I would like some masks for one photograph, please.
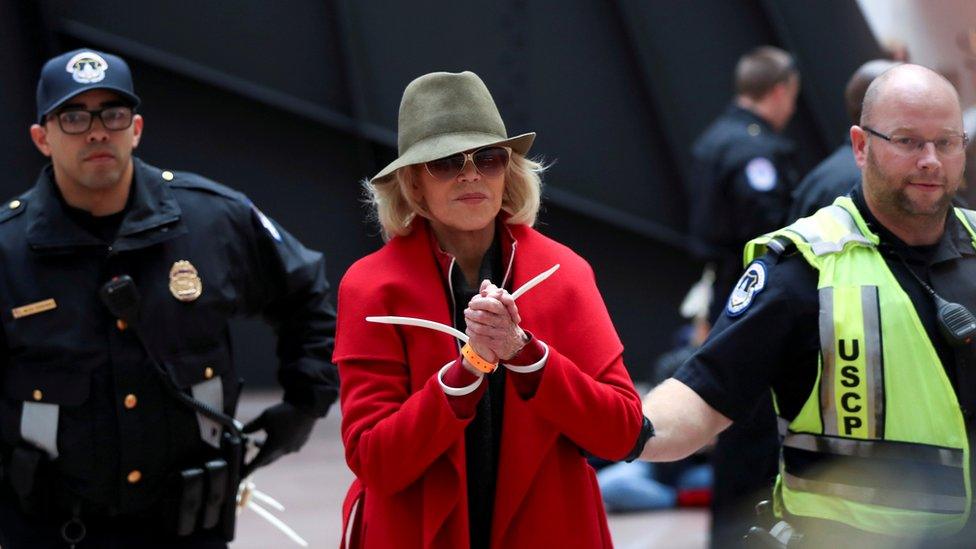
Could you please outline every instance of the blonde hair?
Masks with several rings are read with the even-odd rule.
[[[400,168],[384,182],[374,184],[365,179],[362,184],[366,202],[372,207],[368,219],[379,223],[385,242],[395,237],[409,234],[412,222],[417,215],[425,216],[422,207],[413,199],[409,190],[416,176],[415,171],[419,165],[414,164]],[[541,201],[542,174],[547,167],[539,160],[534,160],[513,152],[505,176],[505,185],[501,209],[511,215],[506,223],[533,226],[536,220]]]

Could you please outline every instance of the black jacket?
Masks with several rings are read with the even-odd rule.
[[[335,321],[322,255],[305,248],[292,236],[258,211],[245,195],[191,173],[161,171],[136,159],[131,196],[115,237],[108,243],[74,222],[60,196],[48,165],[33,188],[0,208],[0,395],[0,448],[6,456],[20,440],[20,418],[24,400],[59,404],[58,457],[53,464],[58,489],[79,497],[91,507],[110,514],[137,514],[157,503],[173,473],[200,463],[214,452],[201,441],[196,415],[166,394],[132,328],[118,323],[98,298],[99,288],[114,275],[130,274],[141,292],[141,332],[151,350],[170,368],[180,386],[189,387],[216,373],[223,380],[225,412],[233,413],[240,392],[229,340],[228,319],[261,314],[278,332],[279,379],[285,391],[284,400],[322,417],[336,398],[338,381],[331,359]],[[181,259],[193,265],[202,283],[202,294],[193,301],[180,301],[170,292],[170,268]],[[13,309],[52,298],[56,308],[14,319]],[[137,483],[126,480],[132,470],[141,472]],[[124,405],[129,395],[136,397],[134,408]]]
[[[835,198],[846,195],[856,186],[860,184],[861,178],[861,172],[856,163],[849,136],[843,144],[805,176],[793,194],[793,203],[786,223],[790,223],[798,218],[810,216],[822,207],[832,204]]]

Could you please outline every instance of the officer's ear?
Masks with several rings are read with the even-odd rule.
[[[133,141],[132,145],[133,149],[137,148],[139,144],[141,137],[143,129],[144,124],[144,120],[142,116],[136,113],[133,117]]]
[[[51,149],[47,139],[47,133],[46,128],[38,124],[32,124],[29,130],[31,138],[36,147],[44,156],[49,157],[51,156]]]
[[[867,134],[864,129],[857,125],[853,125],[850,129],[851,144],[856,163],[859,168],[863,168],[867,162]]]

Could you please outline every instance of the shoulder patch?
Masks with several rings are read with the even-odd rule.
[[[727,316],[734,317],[740,315],[748,309],[756,296],[764,289],[767,275],[766,268],[763,262],[757,260],[752,262],[746,269],[744,273],[733,289],[729,297],[726,309]]]
[[[766,192],[775,188],[777,181],[777,174],[776,169],[770,160],[764,157],[756,157],[749,161],[745,168],[745,173],[750,186],[757,191]]]

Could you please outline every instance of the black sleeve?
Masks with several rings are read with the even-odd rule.
[[[775,388],[778,396],[788,396],[785,411],[783,399],[779,399],[781,416],[791,417],[798,411],[815,378],[818,343],[817,318],[819,309],[816,273],[798,253],[777,262],[775,257],[768,255],[758,260],[765,267],[766,277],[762,289],[754,293],[748,306],[733,316],[727,308],[719,317],[705,343],[681,368],[674,377],[694,390],[711,406],[734,421],[741,420],[749,414],[764,391]]]
[[[249,273],[244,276],[244,301],[249,313],[260,313],[274,329],[278,337],[277,352],[280,362],[277,378],[284,389],[284,400],[318,417],[325,416],[338,394],[338,375],[336,367],[331,363],[336,323],[336,312],[330,301],[330,287],[326,278],[325,260],[321,253],[305,248],[299,241],[252,205],[249,223],[252,239],[249,252]]]

